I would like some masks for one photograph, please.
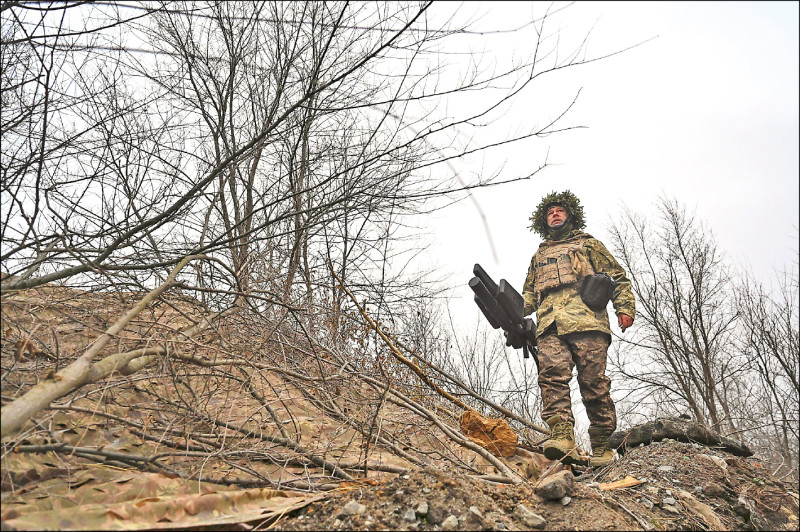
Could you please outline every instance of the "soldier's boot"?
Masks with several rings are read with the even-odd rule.
[[[589,466],[594,468],[607,466],[612,463],[614,454],[612,449],[608,448],[608,442],[612,432],[606,429],[590,427],[588,430],[592,449],[592,455],[589,461]]]
[[[573,432],[573,424],[563,420],[559,415],[555,415],[546,420],[551,430],[550,438],[543,444],[543,450],[545,457],[551,460],[560,460],[564,463],[577,463],[579,458]]]

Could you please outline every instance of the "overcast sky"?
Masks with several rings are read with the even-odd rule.
[[[587,231],[610,246],[607,228],[611,217],[617,219],[624,204],[647,215],[660,194],[677,198],[706,221],[733,265],[752,268],[766,282],[775,270],[795,263],[798,252],[798,130],[798,48],[798,2],[578,2],[559,14],[548,29],[560,31],[564,54],[591,28],[587,56],[600,56],[658,36],[645,44],[614,57],[560,72],[505,109],[493,126],[462,134],[502,135],[533,122],[541,123],[582,92],[564,124],[588,127],[522,142],[475,159],[454,163],[458,172],[489,172],[502,166],[504,178],[529,173],[547,157],[552,165],[530,180],[473,192],[487,221],[496,251],[495,258],[475,204],[469,199],[428,219],[434,238],[426,253],[456,284],[455,318],[473,324],[479,314],[467,285],[474,262],[481,263],[495,279],[506,278],[520,291],[530,258],[541,240],[528,230],[528,218],[542,196],[553,190],[571,189],[581,200],[586,211]],[[479,29],[515,28],[541,11],[547,3],[463,3],[459,14],[479,14]],[[470,37],[470,47],[480,47],[491,65],[532,53],[532,27],[519,32]],[[454,5],[446,3],[433,6],[441,11]]]

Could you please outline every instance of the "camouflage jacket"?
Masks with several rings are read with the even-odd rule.
[[[559,335],[582,331],[596,330],[611,335],[607,309],[595,313],[584,304],[579,294],[580,282],[562,285],[537,295],[535,288],[537,280],[535,266],[538,260],[539,250],[531,260],[523,290],[524,308],[524,316],[536,311],[538,320],[537,336],[541,335],[554,322]],[[595,273],[607,273],[618,283],[611,298],[617,316],[623,313],[635,319],[635,299],[631,289],[631,284],[624,270],[603,244],[598,240],[580,231],[572,231],[567,239],[559,242],[572,243],[582,247],[585,256]],[[554,241],[547,241],[548,246]]]

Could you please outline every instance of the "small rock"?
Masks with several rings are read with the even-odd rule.
[[[340,519],[336,519],[333,524],[334,529],[335,528],[341,526],[342,522]]]
[[[673,505],[677,502],[676,501],[674,498],[670,497],[666,497],[662,499],[662,505]]]
[[[679,509],[673,505],[669,504],[666,504],[662,506],[663,509],[671,513],[675,514],[679,514],[681,513]]]
[[[468,509],[468,513],[466,517],[466,527],[472,529],[476,528],[483,529],[487,528],[488,522],[485,521],[482,512],[476,506],[472,506]]]
[[[741,517],[747,522],[750,518],[752,512],[747,502],[743,497],[739,497],[736,504],[734,504],[732,509],[735,513]]]
[[[427,519],[428,523],[435,524],[441,524],[449,514],[448,509],[444,506],[434,503],[430,503],[427,515]]]
[[[442,522],[441,527],[442,530],[454,530],[459,526],[459,521],[457,517],[453,515],[450,515]]]
[[[665,466],[660,466],[656,469],[660,472],[670,472],[674,470],[674,466],[664,465]]]
[[[416,515],[414,510],[413,509],[409,509],[402,515],[402,519],[409,522],[412,522],[416,521]]]
[[[556,500],[571,495],[574,491],[574,476],[571,471],[563,471],[543,479],[535,486],[534,490],[536,494],[547,500]]]
[[[417,515],[421,516],[425,516],[428,514],[429,506],[427,502],[423,500],[423,502],[419,504],[415,511]]]
[[[404,475],[402,475],[401,478],[405,479],[409,479],[410,477],[410,475],[406,474]]]
[[[665,494],[667,497],[671,497],[673,496],[673,492],[670,490],[665,490]]]
[[[358,515],[362,514],[366,511],[366,507],[362,504],[358,503],[357,501],[351,500],[342,508],[342,513],[346,515]]]
[[[508,529],[505,524],[501,521],[496,521],[495,524],[494,529],[497,530],[508,530]]]
[[[561,504],[565,506],[569,504],[571,501],[572,500],[571,497],[567,496],[564,497],[560,499]]]
[[[641,498],[640,502],[645,508],[649,510],[653,508],[654,504],[650,500],[646,498]]]
[[[541,529],[545,528],[547,521],[541,516],[531,511],[524,505],[517,505],[513,513],[517,517],[522,520],[524,524],[532,529]]]
[[[432,493],[430,492],[433,491],[429,488],[425,487],[426,488],[422,488],[422,492],[426,494]]]

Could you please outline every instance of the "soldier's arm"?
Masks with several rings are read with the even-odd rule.
[[[602,243],[596,239],[588,239],[585,244],[588,258],[597,273],[608,273],[617,283],[617,285],[612,296],[612,300],[616,315],[625,314],[635,319],[635,298],[631,288],[631,283],[624,269]]]
[[[524,302],[523,316],[528,316],[537,310],[538,304],[534,291],[534,262],[535,254],[531,261],[523,288],[522,294]]]

